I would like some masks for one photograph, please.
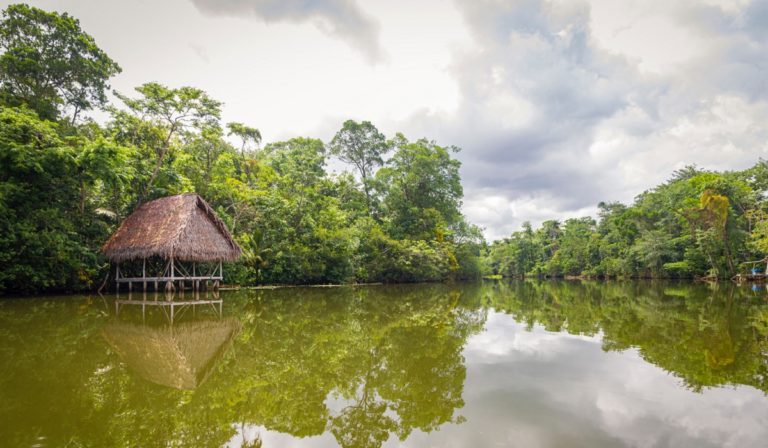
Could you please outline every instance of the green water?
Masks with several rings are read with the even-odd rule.
[[[658,283],[487,282],[473,285],[388,286],[357,288],[298,288],[223,293],[223,317],[205,307],[177,316],[172,328],[163,313],[126,306],[115,316],[113,297],[84,296],[0,300],[0,447],[298,446],[531,447],[691,446],[765,447],[768,434],[768,294],[764,288]]]

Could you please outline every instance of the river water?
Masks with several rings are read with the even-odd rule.
[[[764,287],[637,282],[525,282],[470,284],[277,289],[222,292],[222,313],[205,304],[175,312],[173,325],[163,308],[122,305],[116,313],[114,296],[44,297],[0,300],[0,445],[10,447],[152,447],[160,446],[225,447],[368,447],[391,446],[436,447],[765,447],[768,436],[768,294]]]

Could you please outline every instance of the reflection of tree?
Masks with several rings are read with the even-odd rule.
[[[389,438],[390,434],[397,430],[397,422],[385,414],[387,410],[387,404],[376,400],[375,393],[366,387],[359,401],[345,408],[336,416],[330,420],[330,429],[341,446],[366,447],[378,447]]]
[[[532,325],[537,322],[548,330],[593,335],[602,329],[604,350],[621,350],[636,346],[642,358],[678,376],[693,390],[728,384],[745,384],[768,393],[768,327],[761,323],[768,309],[763,299],[749,297],[729,285],[715,290],[703,285],[683,285],[632,283],[523,282],[509,285],[495,285],[490,295],[489,305],[512,314],[518,319]]]
[[[466,372],[461,352],[469,336],[481,329],[486,315],[473,300],[475,291],[423,286],[352,289],[298,289],[230,294],[225,308],[242,326],[231,346],[206,373],[207,379],[192,390],[179,390],[152,383],[138,375],[104,342],[101,332],[108,317],[94,306],[73,301],[29,302],[17,307],[0,305],[0,418],[3,422],[0,437],[8,446],[29,446],[42,441],[49,446],[220,446],[237,435],[238,429],[256,425],[302,437],[330,431],[342,446],[378,446],[393,435],[404,440],[414,428],[430,432],[446,422],[460,421],[454,412],[463,406],[462,395]]]
[[[318,434],[329,428],[342,446],[378,446],[393,434],[404,440],[415,427],[428,432],[453,419],[454,410],[464,405],[461,398],[465,373],[461,351],[469,335],[479,330],[484,320],[484,312],[467,310],[460,302],[460,295],[443,288],[380,288],[331,295],[309,291],[299,299],[282,294],[265,295],[259,303],[260,322],[252,328],[259,342],[250,346],[256,365],[239,365],[261,380],[261,386],[241,385],[244,389],[230,395],[246,397],[239,407],[249,421],[298,436]],[[329,395],[344,403],[341,410],[332,413],[325,404]]]
[[[152,383],[135,374],[105,342],[101,333],[109,316],[86,300],[0,302],[0,438],[5,446],[215,446],[243,438],[236,433],[255,426],[303,437],[330,432],[342,446],[378,446],[393,436],[405,440],[413,430],[432,431],[449,422],[459,422],[466,371],[461,352],[469,336],[482,329],[486,306],[512,314],[519,322],[542,325],[549,330],[594,335],[602,332],[605,351],[637,347],[642,358],[675,374],[694,390],[725,384],[745,384],[768,392],[768,306],[762,297],[752,297],[726,286],[714,291],[705,286],[637,283],[514,282],[455,287],[433,286],[281,290],[230,294],[224,310],[239,321],[241,328],[228,351],[215,358],[217,363],[202,370],[207,378],[193,390],[179,390]]]

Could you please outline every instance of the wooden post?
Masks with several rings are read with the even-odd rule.
[[[142,258],[142,271],[143,285],[143,289],[145,293],[147,288],[146,275],[146,258]]]
[[[173,284],[175,277],[175,271],[174,260],[172,256],[170,259],[171,279],[171,284],[173,288]]]
[[[117,263],[116,266],[116,272],[115,276],[116,280],[116,291],[119,296],[120,285],[119,280],[120,273],[119,268],[119,263]]]

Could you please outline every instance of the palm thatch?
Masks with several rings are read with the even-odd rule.
[[[224,223],[210,206],[198,194],[188,193],[154,200],[143,204],[128,217],[102,248],[102,252],[114,262],[157,256],[168,259],[203,262],[234,261],[240,257],[242,251],[232,238]]]
[[[114,322],[105,326],[102,332],[104,338],[127,365],[144,379],[157,384],[178,389],[194,389],[203,383],[210,374],[218,360],[225,354],[242,325],[235,319],[225,319],[186,322],[178,325],[155,328],[127,322]]]

